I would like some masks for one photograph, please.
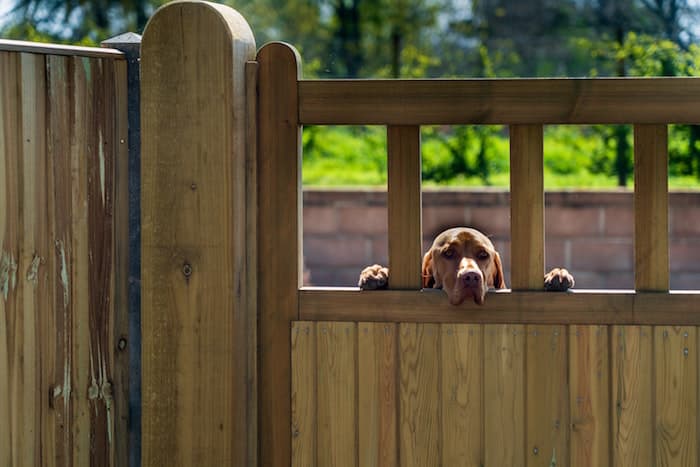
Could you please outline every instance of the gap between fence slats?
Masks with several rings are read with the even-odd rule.
[[[370,125],[485,124],[577,124],[650,123],[700,123],[700,80],[689,78],[618,78],[600,79],[555,78],[551,79],[443,80],[308,80],[299,82],[299,116],[302,124],[325,125]]]
[[[421,276],[422,235],[421,224],[421,167],[420,126],[406,126],[402,127],[390,126],[388,130],[387,142],[388,146],[388,239],[390,278],[389,287],[393,289],[420,289],[422,285]]]
[[[667,291],[669,287],[668,199],[668,131],[666,125],[634,125],[634,175],[635,179],[634,202],[635,223],[634,225],[635,289],[647,291]]]

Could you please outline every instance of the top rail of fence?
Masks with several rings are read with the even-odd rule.
[[[73,56],[96,58],[102,58],[125,59],[125,54],[118,50],[110,48],[105,48],[63,45],[22,41],[0,39],[0,52],[12,52],[42,54],[52,55]]]

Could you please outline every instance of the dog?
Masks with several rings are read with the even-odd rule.
[[[464,227],[456,227],[444,231],[435,238],[431,248],[425,253],[422,264],[422,288],[443,288],[451,305],[460,305],[470,297],[478,306],[484,303],[486,294],[489,289],[506,289],[501,258],[488,237],[476,229]],[[387,288],[389,280],[389,268],[376,264],[367,267],[361,272],[358,285],[362,290],[373,290]],[[574,286],[574,278],[566,269],[556,268],[544,275],[544,289],[548,291],[566,291]]]

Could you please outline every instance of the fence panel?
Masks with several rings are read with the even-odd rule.
[[[126,465],[128,444],[126,399],[128,379],[124,377],[125,368],[119,368],[124,348],[117,345],[126,321],[125,297],[118,295],[125,290],[126,273],[115,259],[116,248],[124,248],[127,239],[114,233],[115,198],[124,196],[125,185],[117,184],[116,160],[126,154],[126,68],[122,55],[118,51],[54,46],[38,46],[0,41],[0,418],[6,421],[0,429],[0,462],[4,465]]]

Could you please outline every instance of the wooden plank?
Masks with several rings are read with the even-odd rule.
[[[544,260],[544,197],[543,174],[543,127],[539,125],[512,125],[510,129],[511,219],[511,286],[513,290],[541,290],[543,286]]]
[[[142,140],[142,308],[143,354],[142,465],[248,465],[249,438],[257,435],[247,429],[252,410],[249,397],[256,389],[249,385],[248,301],[256,298],[248,295],[246,260],[246,120],[245,63],[253,58],[256,44],[244,19],[230,8],[209,3],[181,2],[162,7],[150,21],[142,42],[141,80]],[[289,350],[289,326],[278,341]],[[283,427],[289,444],[289,422]],[[291,384],[284,388],[289,400]],[[202,70],[207,70],[208,79],[202,79]]]
[[[610,388],[609,347],[608,326],[584,326],[574,325],[569,328],[569,359],[571,434],[571,467],[592,466],[605,467],[610,465]]]
[[[569,465],[569,391],[567,374],[568,360],[566,326],[556,326],[530,325],[525,328],[527,332],[526,345],[526,406],[525,410],[526,428],[526,465],[534,467],[544,465]]]
[[[635,290],[654,291],[667,291],[669,287],[668,198],[668,131],[666,125],[634,125],[635,183],[634,201],[635,207],[635,270]]]
[[[612,465],[623,467],[644,467],[654,465],[653,440],[652,387],[652,328],[648,326],[612,326],[611,349],[612,403]]]
[[[484,330],[484,436],[484,465],[498,465],[520,467],[525,466],[525,343],[526,339],[525,326],[519,325],[485,325]]]
[[[51,252],[47,260],[48,277],[53,278],[49,283],[51,305],[43,328],[45,332],[42,342],[42,354],[47,357],[42,365],[42,381],[48,396],[47,420],[44,424],[42,455],[52,465],[63,466],[72,465],[70,446],[72,442],[71,390],[70,303],[70,281],[72,264],[69,260],[70,246],[70,221],[72,214],[72,205],[70,201],[71,177],[70,152],[72,133],[69,119],[72,115],[70,78],[74,62],[66,57],[48,56],[47,61],[48,112],[47,165],[50,169],[47,186],[49,201],[49,227],[51,238]]]
[[[120,59],[124,59],[124,54],[120,51],[115,49],[64,45],[13,40],[0,39],[0,51],[24,53],[41,54],[56,56],[73,56],[99,58]]]
[[[22,161],[22,125],[17,116],[21,114],[21,63],[17,54],[0,53],[0,182],[0,276],[0,415],[5,422],[0,427],[0,464],[11,465],[18,461],[24,461],[21,426],[24,388],[20,379],[25,368],[22,364],[23,322],[22,298],[17,288],[18,264],[20,252],[20,238],[22,234],[21,191],[23,174]]]
[[[400,371],[399,446],[400,466],[428,467],[440,465],[441,453],[440,422],[440,391],[439,387],[440,375],[439,363],[440,353],[439,348],[440,330],[438,324],[400,324],[399,331]]]
[[[42,258],[48,256],[50,240],[47,223],[46,160],[46,92],[45,57],[21,53],[21,81],[22,85],[21,100],[21,133],[22,149],[16,153],[21,160],[23,193],[22,191],[20,250],[17,274],[18,294],[22,302],[17,310],[22,316],[22,329],[18,328],[15,338],[17,354],[16,395],[15,405],[17,417],[13,428],[14,438],[17,442],[13,451],[18,457],[14,461],[15,465],[37,465],[41,456],[41,442],[42,404],[45,400],[45,393],[41,384],[41,366],[45,356],[41,352],[41,324],[50,303],[46,285],[47,276],[41,277]]]
[[[441,420],[442,466],[479,467],[483,465],[484,456],[482,450],[483,404],[482,400],[483,378],[483,348],[482,325],[460,325],[446,324],[441,326],[441,395]]]
[[[654,328],[654,347],[655,395],[653,404],[655,408],[655,465],[659,467],[669,467],[694,466],[698,464],[697,423],[698,423],[697,396],[698,392],[697,327],[672,327],[660,326]]]
[[[300,60],[295,50],[286,44],[275,43],[263,47],[258,54],[258,213],[258,252],[284,251],[285,255],[263,254],[258,255],[258,300],[260,369],[259,376],[259,403],[260,463],[263,467],[285,465],[289,460],[291,452],[289,431],[291,412],[289,397],[290,376],[287,338],[290,322],[298,318],[297,290],[301,279],[301,218],[301,179],[299,175],[301,168],[301,129],[298,125],[296,83],[300,73]]]
[[[129,453],[129,368],[129,341],[133,338],[129,334],[128,298],[129,292],[129,179],[128,128],[127,63],[121,60],[113,62],[114,85],[113,90],[114,99],[113,120],[115,133],[111,143],[114,153],[114,215],[114,294],[113,313],[114,321],[110,332],[113,374],[112,379],[114,428],[112,438],[112,445],[114,452],[113,465],[118,466],[128,465]],[[103,92],[110,92],[106,87]]]
[[[357,395],[356,362],[357,328],[355,323],[332,323],[322,322],[317,324],[317,418],[317,461],[319,466],[355,467],[357,463]]]
[[[73,119],[71,129],[71,142],[69,166],[71,177],[68,186],[68,201],[71,205],[71,216],[68,220],[63,252],[69,271],[64,285],[68,297],[67,308],[70,314],[69,349],[69,357],[65,363],[70,369],[70,395],[72,407],[72,427],[71,458],[75,465],[90,465],[97,451],[91,451],[91,437],[93,428],[90,398],[95,392],[92,375],[97,355],[91,353],[90,317],[90,239],[88,177],[91,160],[96,155],[93,151],[97,146],[97,139],[92,131],[91,125],[96,115],[93,107],[94,89],[93,63],[89,59],[69,58],[73,63],[69,80],[72,84],[71,102]]]
[[[456,124],[594,124],[631,123],[700,123],[700,81],[696,78],[647,78],[589,79],[555,78],[551,79],[385,80],[327,80],[301,81],[299,85],[300,116],[302,124],[367,124],[390,125]]]
[[[316,412],[317,400],[316,383],[317,379],[316,370],[317,355],[316,348],[316,324],[311,322],[296,322],[292,324],[291,335],[292,383],[291,401],[292,407],[292,450],[291,463],[292,467],[315,467],[317,463],[316,455],[317,451],[317,425]]]
[[[397,377],[398,371],[398,354],[397,325],[393,323],[358,323],[358,465],[365,467],[398,467],[398,447],[397,443],[398,423]]]
[[[409,291],[360,291],[356,289],[304,288],[299,293],[300,318],[306,320],[353,321],[471,323],[496,324],[525,324],[530,323],[553,324],[657,324],[700,325],[700,310],[697,305],[700,295],[696,293],[644,293],[601,291],[580,291],[565,293],[539,292],[509,292],[489,293],[483,306],[466,304],[456,307],[449,304],[443,291],[437,290]]]
[[[421,192],[421,157],[420,126],[389,126],[387,131],[388,159],[388,243],[390,278],[389,287],[393,289],[420,289],[422,285],[421,271],[422,249],[422,238],[421,215],[422,211]]]

